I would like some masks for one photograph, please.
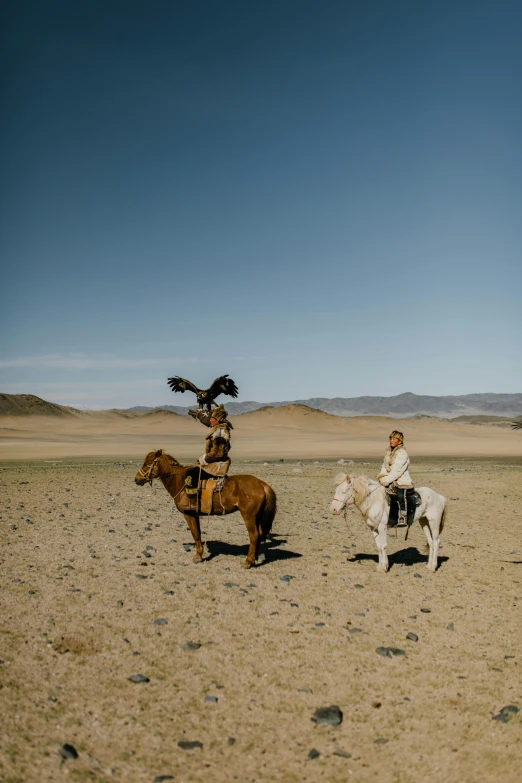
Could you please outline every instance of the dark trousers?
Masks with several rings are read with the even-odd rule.
[[[415,490],[412,488],[407,488],[394,487],[395,492],[390,496],[390,510],[389,523],[390,527],[396,526],[399,522],[402,524],[407,521],[408,526],[412,524],[415,514],[416,505]]]

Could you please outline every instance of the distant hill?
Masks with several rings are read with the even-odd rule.
[[[55,416],[68,417],[85,415],[83,411],[53,403],[44,400],[34,395],[24,394],[15,395],[0,393],[0,416]]]
[[[418,395],[411,393],[405,393],[389,397],[366,396],[353,398],[314,398],[266,403],[252,401],[238,402],[222,400],[231,416],[237,415],[267,407],[280,407],[295,404],[300,404],[335,415],[344,417],[363,416],[382,416],[394,418],[408,418],[413,416],[424,415],[442,418],[454,418],[462,416],[495,416],[511,419],[522,414],[522,393],[506,394],[483,393],[455,396],[440,396]],[[162,409],[186,415],[190,407],[164,405]],[[141,406],[129,410],[138,413],[143,413],[154,409]]]
[[[230,415],[234,416],[264,409],[271,409],[292,406],[301,406],[340,417],[379,416],[394,418],[407,418],[426,416],[464,421],[481,416],[512,420],[522,414],[522,393],[510,394],[499,394],[487,393],[456,396],[433,396],[405,393],[390,397],[369,396],[352,398],[311,398],[306,400],[284,401],[265,403],[253,401],[238,402],[222,400]],[[154,407],[138,406],[127,409],[112,409],[104,411],[87,411],[48,402],[34,395],[22,394],[16,395],[0,394],[0,416],[76,416],[102,418],[138,418],[153,412],[166,416],[170,414],[186,415],[191,406],[177,406],[167,405]]]

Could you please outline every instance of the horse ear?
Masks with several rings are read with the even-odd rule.
[[[162,456],[163,452],[163,450],[162,449],[158,449],[155,454],[155,458],[158,458]]]

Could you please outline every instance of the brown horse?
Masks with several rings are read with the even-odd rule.
[[[229,514],[239,510],[245,523],[250,539],[250,544],[244,567],[249,569],[258,558],[260,545],[265,540],[271,529],[276,512],[276,496],[270,485],[251,475],[240,474],[226,477],[222,491],[214,494],[211,515]],[[178,510],[183,514],[194,539],[196,550],[194,562],[201,562],[203,558],[203,549],[198,509],[193,497],[187,494],[185,480],[189,474],[199,471],[197,465],[183,466],[177,460],[160,449],[147,454],[143,464],[136,475],[135,482],[141,486],[158,477],[174,500]]]

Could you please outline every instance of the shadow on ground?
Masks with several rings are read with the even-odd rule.
[[[256,567],[261,566],[268,562],[291,559],[302,557],[300,553],[285,549],[277,548],[287,543],[286,539],[280,538],[275,534],[269,534],[266,542],[261,545],[261,553],[266,555],[266,560],[257,563]],[[209,553],[207,559],[210,560],[219,555],[227,555],[241,557],[246,557],[248,553],[249,545],[237,545],[215,540],[207,540],[206,545]]]
[[[415,547],[407,547],[407,548],[389,555],[389,566],[390,570],[394,565],[402,565],[411,566],[422,563],[427,563],[429,557],[423,554]],[[378,554],[358,553],[348,559],[349,562],[365,561],[370,560],[378,563]],[[439,556],[439,566],[450,559],[448,556]]]

